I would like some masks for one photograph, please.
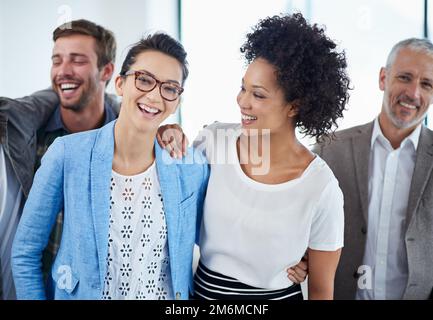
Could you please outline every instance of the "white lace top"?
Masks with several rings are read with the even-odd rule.
[[[155,163],[144,172],[133,176],[123,176],[113,171],[111,182],[110,213],[108,247],[107,268],[102,299],[173,299],[169,262],[167,235],[167,228],[160,187]]]

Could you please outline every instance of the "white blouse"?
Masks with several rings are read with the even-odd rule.
[[[144,172],[133,176],[124,176],[112,171],[111,187],[109,232],[108,245],[107,268],[102,299],[143,299],[152,300],[173,299],[169,260],[167,236],[167,228],[160,187],[155,163]]]
[[[211,172],[204,207],[204,212],[200,237],[200,251],[202,263],[211,270],[236,279],[248,285],[266,289],[279,289],[286,288],[293,284],[287,277],[286,269],[297,264],[308,248],[327,251],[335,251],[343,246],[344,228],[343,196],[336,179],[327,164],[317,155],[300,177],[284,183],[271,185],[260,183],[248,177],[240,166],[237,153],[236,142],[241,132],[240,125],[216,123],[206,128],[195,142],[195,146],[204,150],[211,167]],[[206,137],[200,144],[201,137]]]

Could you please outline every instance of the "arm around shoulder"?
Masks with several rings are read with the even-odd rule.
[[[20,117],[29,117],[35,130],[36,130],[45,124],[59,103],[58,95],[51,89],[46,89],[44,90],[38,91],[29,96],[26,96],[21,98],[13,99],[4,97],[0,97],[0,111],[7,114],[9,117],[18,112]]]

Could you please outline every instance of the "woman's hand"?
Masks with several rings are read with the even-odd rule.
[[[288,277],[293,283],[298,284],[304,282],[308,274],[308,255],[306,252],[305,254],[301,260],[297,265],[287,269]]]
[[[177,124],[169,124],[165,125],[159,126],[156,137],[158,142],[161,147],[167,150],[171,157],[180,159],[187,154],[187,150],[189,142],[181,127]]]

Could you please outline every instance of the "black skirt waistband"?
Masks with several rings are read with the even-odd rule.
[[[194,278],[194,299],[203,300],[201,299],[210,300],[287,300],[303,300],[301,288],[300,284],[295,284],[287,288],[275,290],[262,289],[250,286],[235,279],[208,269],[200,260]]]

